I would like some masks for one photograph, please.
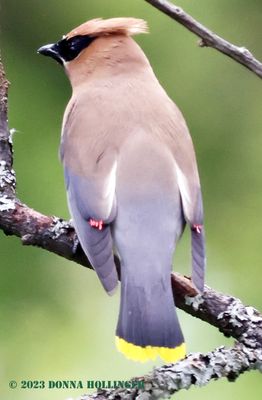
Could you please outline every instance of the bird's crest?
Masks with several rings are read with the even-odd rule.
[[[115,34],[120,34],[129,36],[141,33],[148,33],[148,27],[147,22],[141,19],[131,18],[114,18],[110,19],[95,19],[85,22],[64,36],[68,39],[78,35],[82,36],[87,35],[91,37],[95,37],[104,36]]]

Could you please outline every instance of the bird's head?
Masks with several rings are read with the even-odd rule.
[[[62,39],[55,43],[43,46],[38,49],[38,53],[53,58],[59,63],[67,68],[69,64],[79,58],[88,47],[89,50],[88,55],[94,56],[92,55],[96,52],[94,45],[98,40],[96,39],[107,38],[114,38],[117,36],[128,37],[137,34],[147,32],[147,24],[143,19],[127,18],[114,18],[106,20],[100,19],[95,19],[85,22],[62,37]]]

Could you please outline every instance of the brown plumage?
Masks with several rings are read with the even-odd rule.
[[[187,222],[191,228],[192,246],[192,280],[199,292],[203,291],[205,260],[202,198],[195,155],[190,135],[182,114],[160,85],[143,51],[130,36],[136,33],[147,32],[147,24],[143,21],[130,18],[116,18],[109,20],[92,20],[81,25],[72,31],[56,44],[42,47],[39,51],[54,58],[63,64],[72,86],[73,93],[65,112],[62,131],[61,158],[64,166],[69,206],[78,236],[82,246],[106,290],[111,293],[117,285],[117,275],[113,257],[113,246],[116,250],[121,260],[121,304],[117,332],[118,348],[130,358],[141,360],[159,355],[167,361],[173,361],[184,356],[185,352],[182,335],[174,308],[170,277],[173,252]]]
[[[147,24],[143,19],[129,18],[114,18],[106,20],[100,18],[88,21],[82,24],[64,36],[68,39],[78,35],[89,35],[92,37],[106,36],[114,34],[118,34],[123,35],[130,36],[142,33],[148,33],[148,28]]]

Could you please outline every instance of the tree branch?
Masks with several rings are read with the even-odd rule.
[[[224,377],[231,381],[235,381],[243,372],[254,369],[262,371],[262,353],[261,349],[254,351],[238,343],[233,347],[229,349],[222,347],[206,354],[202,354],[198,353],[190,354],[183,360],[175,364],[165,365],[159,368],[154,369],[151,373],[143,377],[135,378],[131,381],[134,387],[129,389],[125,388],[106,390],[99,390],[96,394],[82,396],[80,400],[92,400],[90,399],[104,400],[108,399],[113,400],[131,399],[144,400],[155,400],[163,398],[169,398],[175,393],[183,389],[188,389],[193,385],[201,387],[207,384],[212,380],[216,380]],[[139,388],[138,382],[141,382],[143,387]]]
[[[262,63],[255,58],[249,50],[244,47],[239,47],[227,41],[214,33],[196,20],[188,14],[181,8],[166,0],[144,0],[153,6],[181,24],[201,39],[199,43],[200,47],[210,47],[215,49],[233,59],[253,72],[262,79]]]
[[[13,161],[12,142],[11,135],[8,129],[8,116],[7,114],[8,110],[7,106],[8,98],[8,91],[9,83],[6,78],[3,66],[1,62],[1,54],[0,56],[0,197],[2,194],[2,207],[0,198],[0,210],[4,208],[4,204],[9,200],[7,199],[13,199],[15,195],[15,174],[13,168],[12,170]]]
[[[181,389],[188,388],[192,385],[203,385],[214,379],[225,377],[230,380],[236,379],[242,372],[252,369],[262,370],[262,315],[252,307],[246,307],[236,298],[219,293],[205,286],[205,291],[202,296],[198,296],[189,279],[178,274],[172,274],[171,278],[176,305],[188,313],[205,321],[216,327],[227,336],[235,337],[239,342],[232,349],[219,348],[207,354],[191,354],[184,360],[174,365],[164,366],[154,370],[151,374],[135,379],[145,382],[145,389],[126,389],[104,390],[93,395],[83,397],[84,400],[95,398],[104,399],[128,399],[137,398],[141,400],[156,399],[169,396]],[[12,168],[13,162],[13,151],[11,134],[8,128],[7,109],[8,86],[3,67],[0,60],[0,228],[8,235],[15,235],[21,238],[22,244],[37,246],[89,268],[91,266],[79,244],[76,247],[77,237],[71,223],[56,217],[45,216],[23,204],[16,197],[15,192],[16,184],[15,173]],[[119,261],[115,259],[119,266]]]
[[[191,288],[190,280],[176,273],[172,275],[173,292],[177,306],[189,314],[198,318],[214,326],[227,337],[233,337],[246,346],[252,348],[258,348],[262,349],[262,315],[255,308],[248,306],[244,306],[242,302],[237,298],[220,293],[206,286],[202,296],[189,297]]]

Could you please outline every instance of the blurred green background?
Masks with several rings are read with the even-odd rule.
[[[204,196],[208,260],[207,284],[221,291],[241,298],[243,302],[262,309],[261,289],[262,239],[261,207],[262,191],[262,115],[261,111],[262,81],[237,63],[211,49],[197,47],[196,37],[142,0],[44,0],[1,0],[1,49],[8,77],[11,82],[9,125],[17,130],[14,138],[15,168],[17,174],[19,199],[43,213],[68,218],[62,171],[57,157],[62,115],[70,94],[70,86],[60,66],[36,54],[36,49],[41,45],[55,41],[78,24],[94,17],[134,16],[146,19],[149,23],[151,33],[137,38],[149,58],[160,81],[182,110],[189,125],[196,149]],[[60,400],[81,395],[83,390],[12,390],[8,388],[9,380],[35,379],[44,380],[76,379],[91,380],[126,379],[146,373],[160,363],[140,364],[130,362],[117,352],[114,345],[114,332],[118,313],[119,293],[111,299],[105,294],[93,272],[39,249],[22,247],[18,239],[6,236],[0,231],[0,256],[1,272],[0,295],[0,390],[2,399],[33,400]],[[261,37],[262,2],[258,0],[198,0],[177,0],[176,4],[181,6],[204,24],[232,42],[248,47],[258,58],[262,59]],[[262,397],[262,379],[258,372],[248,372],[233,384],[220,380],[200,389],[192,388],[187,392],[181,391],[174,398],[181,400],[217,400],[222,398],[245,399],[257,399]],[[233,341],[225,338],[214,328],[180,312],[180,317],[189,351],[209,351],[220,345],[232,345]],[[175,269],[188,274],[190,261],[189,239],[187,233],[180,243],[175,259]]]

